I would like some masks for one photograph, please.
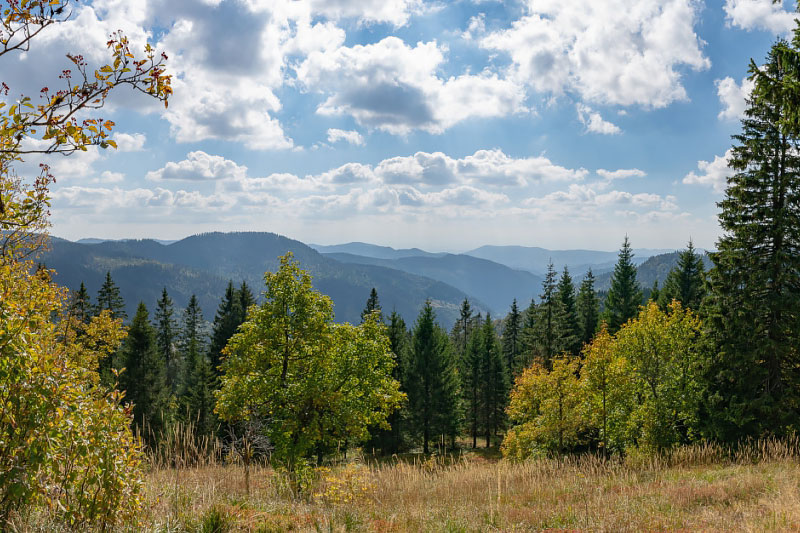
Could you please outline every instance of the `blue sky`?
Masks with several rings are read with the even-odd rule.
[[[719,232],[715,217],[727,174],[726,159],[749,88],[746,78],[750,57],[761,62],[773,42],[794,28],[793,4],[775,5],[769,0],[505,0],[139,0],[96,0],[78,5],[72,20],[41,35],[30,52],[5,60],[3,77],[13,94],[36,93],[48,74],[67,67],[64,51],[79,53],[100,66],[108,33],[121,28],[138,47],[148,40],[168,54],[175,92],[168,111],[136,94],[116,93],[102,115],[116,121],[118,149],[48,159],[59,182],[53,187],[52,234],[68,238],[178,238],[204,231],[271,231],[307,242],[326,244],[359,240],[392,246],[461,251],[487,244],[514,244],[557,248],[616,249],[626,232],[636,247],[679,248],[691,237],[699,247],[712,248]]]

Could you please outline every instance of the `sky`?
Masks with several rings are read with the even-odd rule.
[[[29,52],[4,57],[0,77],[10,88],[9,95],[36,94],[70,64],[63,54],[80,53],[96,68],[107,62],[106,40],[110,32],[121,29],[139,51],[147,41],[168,55],[174,93],[168,108],[132,91],[115,91],[100,115],[116,122],[117,149],[94,149],[70,157],[46,156],[57,181],[52,190],[52,234],[64,238],[177,238],[208,231],[269,231],[309,243],[330,244],[354,241],[457,252],[488,244],[615,250],[627,233],[636,248],[682,248],[691,237],[699,248],[712,249],[719,235],[716,203],[722,199],[728,171],[726,161],[751,86],[747,79],[750,60],[762,63],[771,45],[794,28],[794,4],[757,0],[94,0],[76,4],[71,19],[38,35]],[[21,169],[31,171],[41,161],[30,156]]]

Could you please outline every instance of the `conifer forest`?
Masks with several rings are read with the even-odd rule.
[[[644,218],[613,235],[614,252],[488,246],[460,254],[366,245],[311,245],[260,230],[215,232],[204,225],[181,241],[58,239],[65,201],[111,202],[108,230],[134,206],[133,225],[168,197],[176,210],[202,193],[161,189],[158,197],[114,187],[120,203],[96,195],[64,165],[73,160],[101,164],[138,141],[110,119],[158,123],[147,137],[192,142],[225,140],[220,115],[242,125],[253,116],[233,110],[248,89],[229,80],[258,53],[222,40],[212,53],[196,52],[225,76],[191,86],[189,34],[210,31],[198,13],[215,2],[188,2],[181,23],[168,18],[172,8],[147,3],[153,27],[140,35],[119,30],[106,35],[88,21],[95,10],[120,23],[138,14],[112,1],[0,0],[0,66],[0,116],[0,531],[151,531],[155,532],[306,531],[800,531],[800,87],[800,30],[788,1],[725,0],[728,27],[749,13],[786,14],[795,24],[771,40],[764,58],[731,44],[730,60],[750,67],[738,90],[744,91],[715,203],[714,240],[706,251],[691,234],[679,235],[683,248],[674,252],[634,238]],[[411,31],[417,19],[454,8],[421,2],[311,2],[269,8],[290,22],[257,38],[288,50],[277,70],[295,69],[292,84],[319,100],[314,121],[347,114],[369,136],[439,135],[456,124],[443,117],[455,92],[418,109],[411,80],[377,81],[409,116],[393,116],[374,102],[358,80],[370,67],[356,55],[375,43],[349,45],[344,32]],[[200,202],[210,223],[276,207],[282,189],[313,187],[315,200],[291,205],[292,210],[324,211],[321,194],[343,184],[352,193],[393,172],[415,183],[400,162],[347,166],[347,176],[275,174],[257,179],[231,160],[194,150],[189,159],[146,174],[149,182],[205,180],[216,193],[251,198],[217,220],[214,200]],[[495,71],[437,78],[438,91],[479,77],[483,86],[462,91],[481,95],[460,111],[468,117],[491,117],[489,82],[509,83],[542,64],[517,58],[545,32],[509,51],[516,73],[502,79]],[[51,85],[34,88],[14,70],[64,27],[103,41],[38,64]],[[335,77],[319,39],[339,33],[340,60],[361,69],[327,97],[318,78]],[[496,51],[507,45],[487,9],[473,16],[460,39]],[[250,150],[263,149],[286,94],[268,91],[257,141],[229,137]],[[366,141],[357,131],[328,129],[328,142],[294,150],[310,152],[361,149]],[[444,212],[448,195],[418,185],[389,196],[404,206],[427,202]],[[182,126],[189,86],[199,100],[223,90],[215,111]],[[562,10],[523,1],[525,15],[503,31],[561,19]],[[584,136],[603,128],[610,139],[624,134],[587,106],[576,104]],[[606,190],[638,171],[606,178],[588,195],[603,212]],[[498,206],[514,195],[479,191],[476,177],[449,196],[489,195]],[[552,99],[592,93],[577,71]],[[681,0],[656,8],[665,27],[680,18]],[[447,164],[450,173],[471,172],[483,161],[476,155]],[[632,17],[650,2],[607,2]],[[323,217],[323,226],[362,208],[353,203]],[[380,41],[398,58],[409,46],[395,36]],[[654,195],[618,193],[635,209]],[[525,205],[557,204],[568,194],[551,193]],[[221,0],[218,15],[249,2]],[[247,22],[232,26],[245,41],[254,30]],[[205,157],[211,166],[174,179]],[[117,184],[126,173],[108,170],[101,178]],[[656,114],[667,103],[635,101]],[[420,40],[418,45],[437,58],[445,52]],[[570,212],[576,228],[590,215]],[[416,153],[420,167],[437,154]],[[309,106],[286,100],[289,113]],[[359,16],[355,31],[340,21]],[[135,159],[151,157],[140,142]],[[717,80],[719,97],[730,84]],[[543,75],[527,85],[551,83]],[[213,173],[233,172],[228,182]],[[703,179],[693,172],[682,183]]]

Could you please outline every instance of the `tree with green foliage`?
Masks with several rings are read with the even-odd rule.
[[[97,303],[94,308],[94,314],[99,315],[102,311],[107,310],[111,312],[112,318],[120,318],[124,320],[128,317],[125,311],[125,304],[118,287],[114,282],[109,271],[108,271],[96,298]]]
[[[475,325],[475,321],[476,317],[473,313],[469,300],[465,298],[462,303],[459,312],[459,316],[451,331],[451,336],[458,358],[463,360],[466,355],[467,345],[469,340],[469,336]]]
[[[197,298],[193,293],[183,314],[183,321],[179,337],[179,346],[183,361],[183,377],[180,395],[183,418],[194,427],[196,435],[202,437],[210,437],[215,434],[218,426],[218,421],[214,411],[215,404],[214,391],[216,378],[212,370],[207,356],[206,341],[202,331],[203,317]]]
[[[732,171],[720,208],[719,221],[724,233],[717,243],[717,252],[709,254],[713,265],[708,274],[710,293],[704,313],[707,317],[711,356],[708,362],[707,436],[727,442],[766,434],[785,435],[800,430],[800,270],[800,128],[798,124],[800,64],[800,32],[796,29],[792,43],[781,40],[772,46],[763,67],[751,61],[750,72],[754,85],[741,126],[741,133],[732,136],[736,143],[731,151],[729,167]]]
[[[83,282],[82,281],[79,290],[73,293],[69,309],[71,316],[80,323],[87,324],[90,322],[93,315],[93,311],[90,296]]]
[[[466,354],[462,361],[460,375],[462,382],[462,388],[467,426],[472,440],[472,449],[477,448],[477,440],[480,428],[480,419],[482,400],[481,388],[483,384],[482,375],[481,359],[483,344],[483,328],[478,327],[472,330],[469,337]]]
[[[535,317],[532,321],[532,328],[527,333],[533,354],[533,360],[538,362],[548,369],[551,367],[551,361],[558,349],[558,333],[556,329],[559,303],[557,296],[557,290],[556,273],[552,262],[550,262],[545,278],[542,284],[542,292],[539,303],[535,309]]]
[[[211,341],[209,348],[209,359],[212,370],[218,377],[223,350],[242,322],[244,316],[244,312],[241,307],[241,298],[232,281],[229,281],[224,294],[219,305],[212,327]]]
[[[637,270],[633,260],[634,255],[630,245],[630,241],[626,235],[611,278],[611,286],[607,295],[602,319],[608,324],[609,332],[615,334],[628,320],[637,316],[642,301],[643,295],[637,280]]]
[[[226,421],[263,421],[274,450],[271,458],[293,472],[301,460],[316,450],[332,447],[343,441],[357,442],[367,440],[369,426],[384,425],[389,414],[399,406],[403,398],[398,382],[392,376],[394,362],[385,326],[372,318],[357,326],[334,323],[332,300],[313,289],[310,275],[301,269],[290,253],[281,257],[278,272],[265,274],[265,303],[252,308],[247,320],[229,342],[222,365],[221,388],[217,393],[217,413]]]
[[[503,324],[502,343],[502,350],[505,363],[507,376],[510,380],[520,370],[520,357],[522,349],[522,316],[518,308],[517,301],[518,300],[514,299],[509,313],[506,317]]]
[[[166,373],[167,385],[172,395],[178,392],[179,380],[181,373],[180,365],[181,361],[177,356],[176,346],[177,326],[174,316],[173,302],[169,296],[166,287],[163,287],[161,297],[157,302],[155,317],[156,339],[158,350],[164,362]]]
[[[367,317],[373,313],[377,313],[379,321],[383,319],[381,311],[381,307],[378,296],[377,290],[373,287],[370,292],[370,294],[366,302],[365,307],[361,314],[361,322],[365,321]]]
[[[150,324],[148,311],[144,303],[140,301],[135,315],[128,330],[128,335],[123,344],[121,354],[124,367],[121,382],[126,394],[126,399],[132,402],[134,421],[145,441],[152,445],[166,428],[169,418],[169,391],[166,379],[166,368],[158,348],[155,329]]]
[[[522,345],[520,357],[520,361],[516,370],[517,374],[522,369],[531,365],[535,358],[536,348],[536,340],[535,336],[538,317],[538,311],[535,299],[532,298],[530,303],[523,313],[522,317],[521,338]]]
[[[705,268],[701,254],[696,252],[692,241],[690,240],[686,249],[680,252],[677,266],[670,271],[666,279],[660,294],[656,297],[651,294],[651,299],[658,302],[660,307],[664,310],[674,300],[679,301],[685,307],[698,311],[705,295],[705,283],[704,278]]]
[[[497,435],[499,430],[504,424],[504,412],[508,390],[506,369],[501,353],[501,347],[490,315],[487,313],[486,319],[483,324],[480,340],[480,387],[482,391],[482,403],[481,407],[486,447],[491,447],[491,435]]]
[[[594,286],[595,279],[590,268],[580,285],[576,302],[581,342],[583,345],[590,343],[598,329],[599,323],[599,302]]]
[[[575,355],[579,354],[581,346],[581,334],[578,317],[574,285],[567,266],[565,266],[556,288],[555,298],[557,303],[554,321],[554,326],[556,338],[555,343],[555,353],[565,352]]]
[[[241,324],[243,322],[247,319],[247,313],[250,307],[256,303],[256,300],[250,288],[244,280],[237,291],[239,306],[241,313],[239,320]]]
[[[422,438],[424,453],[429,453],[429,443],[439,436],[455,437],[460,425],[459,381],[452,344],[447,334],[435,321],[435,314],[430,302],[427,300],[416,321],[412,334],[412,345],[411,356],[408,367],[407,384],[411,420],[415,430]]]

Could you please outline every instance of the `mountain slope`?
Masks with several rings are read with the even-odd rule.
[[[389,247],[360,242],[353,242],[349,243],[334,245],[322,245],[310,244],[309,246],[315,250],[324,254],[343,253],[372,258],[385,259],[395,259],[407,257],[438,257],[446,254],[443,253],[433,253],[422,250],[418,248],[404,249],[396,249]]]
[[[644,289],[650,289],[656,280],[661,288],[663,286],[666,278],[670,271],[678,265],[679,251],[669,253],[656,255],[649,258],[637,267],[637,279],[640,285]],[[610,289],[612,272],[606,272],[596,277],[595,288],[599,291],[607,291]],[[711,262],[707,254],[703,253],[703,261],[707,271],[711,266]]]

